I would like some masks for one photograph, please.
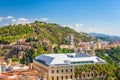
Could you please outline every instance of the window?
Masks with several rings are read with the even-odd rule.
[[[85,72],[83,75],[84,79],[85,77]]]
[[[72,80],[72,75],[70,77]]]
[[[63,73],[63,68],[61,72]]]
[[[66,79],[68,79],[68,76],[66,76]]]
[[[52,70],[52,73],[54,73],[54,70]]]
[[[68,72],[68,69],[66,69],[66,72]]]
[[[90,74],[88,74],[88,77],[90,77]]]
[[[92,72],[91,76],[93,77],[94,76]]]
[[[59,73],[59,70],[57,70],[57,73]]]
[[[72,73],[72,68],[71,71]]]
[[[59,80],[59,77],[57,75],[57,80]]]
[[[64,60],[64,63],[69,64],[70,64],[70,60]]]
[[[54,80],[54,77],[52,75],[52,80]]]
[[[71,62],[71,64],[90,64],[95,62],[92,61],[80,61],[76,62]]]
[[[63,80],[63,76],[61,76],[61,79]]]
[[[54,67],[51,68],[54,69]]]

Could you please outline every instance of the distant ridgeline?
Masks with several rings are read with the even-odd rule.
[[[89,33],[89,35],[92,35],[90,36],[97,38],[95,39],[100,39],[104,41],[115,42],[116,42],[120,41],[120,36],[112,36],[104,34],[94,33]]]
[[[34,38],[33,37],[36,38],[36,41],[40,42],[43,41],[47,41],[51,44],[55,43],[56,44],[66,44],[67,42],[66,37],[68,34],[72,34],[74,37],[75,44],[76,43],[80,41],[89,41],[94,40],[94,38],[89,36],[88,34],[84,33],[79,33],[72,29],[68,27],[63,27],[57,24],[54,24],[42,22],[35,21],[34,23],[24,24],[26,25],[21,24],[15,25],[4,26],[0,28],[0,44],[9,44],[18,40],[22,38],[27,39],[29,41],[33,40],[29,38],[32,38],[30,37]]]

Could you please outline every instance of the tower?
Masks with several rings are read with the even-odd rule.
[[[71,34],[70,33],[67,37],[67,41],[69,45],[74,45],[74,36]]]

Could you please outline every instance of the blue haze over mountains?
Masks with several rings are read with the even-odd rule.
[[[120,41],[120,36],[114,36],[105,34],[97,33],[89,33],[89,35],[98,39],[100,39],[104,41],[111,41],[109,42],[116,41]]]

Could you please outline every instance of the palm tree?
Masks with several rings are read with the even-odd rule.
[[[77,66],[75,68],[75,75],[78,80],[79,78],[80,68],[81,67]]]

